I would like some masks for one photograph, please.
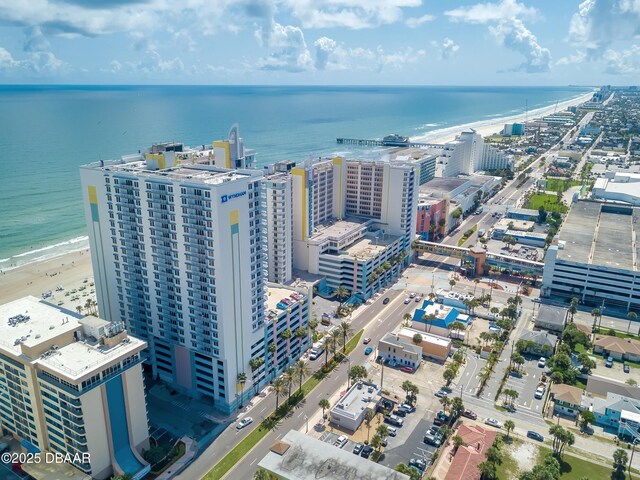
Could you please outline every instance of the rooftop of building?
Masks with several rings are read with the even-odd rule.
[[[557,306],[546,304],[540,304],[537,314],[534,319],[545,323],[560,326],[564,326],[567,318],[568,313],[568,309],[564,307]]]
[[[257,465],[287,480],[315,480],[321,478],[325,480],[357,480],[365,478],[369,480],[409,480],[409,477],[394,470],[356,455],[350,452],[308,436],[295,430],[290,430],[285,436],[274,445],[268,454]]]
[[[0,339],[0,349],[25,358],[50,370],[58,372],[66,378],[73,380],[78,379],[120,357],[127,356],[146,347],[146,343],[134,337],[128,336],[123,325],[92,317],[83,317],[30,296],[0,306]]]
[[[352,257],[356,257],[360,259],[366,259],[373,258],[381,252],[388,246],[399,240],[400,236],[383,233],[376,234],[370,232],[344,249],[345,255]]]
[[[469,178],[456,178],[453,177],[449,178],[434,178],[419,187],[421,191],[430,192],[436,191],[444,193],[452,192],[466,183],[469,182]]]
[[[525,231],[534,226],[534,222],[526,220],[521,220],[509,218],[502,218],[494,225],[494,229],[503,230],[508,230]],[[508,228],[511,223],[513,228]]]
[[[444,480],[457,480],[461,479],[468,480],[480,478],[480,473],[479,464],[484,461],[487,449],[491,447],[497,435],[495,430],[482,427],[478,425],[472,425],[462,424],[454,433],[463,439],[464,445],[458,448],[449,466]]]
[[[362,382],[357,382],[348,390],[346,394],[342,396],[332,409],[334,413],[353,418],[358,418],[365,409],[369,408],[373,410],[379,401],[381,392],[380,388],[376,385]]]
[[[622,338],[606,335],[595,335],[593,342],[594,346],[600,347],[608,351],[623,354],[630,354],[640,356],[640,341],[630,338]]]
[[[273,286],[267,285],[267,310],[272,310],[277,311],[282,310],[286,310],[286,308],[281,308],[283,299],[287,299],[293,303],[300,301],[294,297],[296,296],[304,298],[305,296],[294,289],[281,286]],[[281,303],[281,307],[277,305]]]
[[[454,307],[445,305],[441,303],[434,303],[429,300],[424,300],[421,307],[415,309],[413,316],[413,321],[424,323],[429,323],[437,327],[448,328],[450,324],[456,321],[459,321],[466,324],[469,320],[469,316],[462,313]],[[435,315],[436,319],[430,322],[425,322],[424,317],[432,314]]]
[[[34,347],[40,344],[45,343],[61,335],[75,331],[79,328],[78,320],[83,317],[74,312],[57,307],[31,296],[27,296],[2,305],[0,305],[0,348],[16,355],[22,355],[22,344],[29,347]]]
[[[325,224],[315,227],[313,235],[309,239],[309,241],[316,242],[321,242],[327,239],[337,239],[366,230],[368,225],[373,222],[370,220],[362,220],[355,218],[346,218],[342,220],[337,220],[329,224]]]
[[[551,393],[555,401],[561,401],[569,403],[576,405],[580,405],[583,393],[582,389],[574,386],[563,384],[553,384],[551,388]]]
[[[538,211],[533,209],[517,208],[512,208],[507,211],[507,217],[510,215],[515,215],[533,217],[537,219],[539,213]]]
[[[451,340],[447,338],[427,332],[410,328],[408,327],[403,327],[398,331],[398,335],[400,335],[406,338],[412,338],[416,333],[422,335],[422,342],[426,342],[443,347],[447,347],[451,344]]]
[[[558,260],[587,264],[599,265],[604,267],[638,271],[637,259],[640,254],[640,242],[633,242],[640,233],[637,226],[640,225],[640,208],[634,208],[629,206],[606,204],[588,201],[578,201],[573,204],[560,231],[559,235],[563,248],[558,249]]]
[[[522,340],[528,341],[532,341],[536,344],[542,346],[546,345],[552,348],[556,345],[558,337],[552,334],[545,331],[536,331],[526,330],[521,333],[520,338]]]
[[[417,345],[409,343],[406,339],[392,333],[387,333],[380,341],[388,344],[393,345],[406,351],[411,352],[415,354],[422,354],[422,348]]]
[[[435,160],[437,154],[423,147],[399,147],[391,150],[389,154],[392,160],[421,160],[427,158],[431,158]]]
[[[586,391],[593,396],[606,398],[611,393],[616,394],[636,400],[640,400],[640,387],[632,386],[619,382],[590,374],[587,380]]]
[[[157,170],[149,169],[146,161],[140,155],[129,157],[124,157],[119,160],[97,162],[81,167],[83,168],[98,169],[104,171],[112,171],[122,173],[128,173],[135,176],[152,178],[163,177],[174,180],[213,185],[221,184],[232,181],[239,180],[263,175],[260,170],[240,169],[236,170],[223,168],[212,165],[194,163],[192,164],[181,164],[171,167]]]

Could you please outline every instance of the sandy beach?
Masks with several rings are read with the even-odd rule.
[[[41,298],[43,293],[50,291],[53,295],[45,300],[55,305],[63,302],[61,306],[75,312],[77,305],[84,306],[88,299],[95,300],[95,287],[91,285],[93,278],[91,259],[88,249],[78,252],[70,253],[40,262],[36,262],[3,272],[0,276],[0,303],[5,303],[29,295]],[[57,286],[61,286],[64,290],[56,291]],[[79,297],[72,301],[71,297]],[[75,289],[75,293],[70,292]]]
[[[91,285],[93,281],[93,273],[89,249],[80,251],[66,254],[5,271],[0,274],[0,303],[6,303],[30,294],[41,299],[44,292],[51,292],[51,296],[47,298],[48,302],[59,305],[75,312],[78,305],[84,307],[88,299],[95,300],[95,287]],[[426,141],[436,143],[442,143],[452,140],[464,128],[473,128],[484,136],[499,132],[506,123],[525,121],[525,114],[488,120],[436,130],[420,137],[411,138],[415,141]],[[552,106],[530,111],[526,118],[531,119],[566,109],[570,106],[582,103],[591,99],[592,92]],[[63,290],[55,290],[59,285]]]
[[[489,136],[501,131],[506,123],[516,123],[523,122],[527,119],[529,120],[565,110],[569,107],[581,104],[592,99],[593,91],[575,98],[546,107],[532,110],[525,114],[520,114],[502,117],[496,119],[479,121],[435,130],[420,136],[411,137],[412,141],[420,142],[443,143],[454,140],[456,135],[466,128],[473,128],[479,133],[484,136]]]

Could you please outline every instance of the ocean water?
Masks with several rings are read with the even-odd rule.
[[[576,87],[310,87],[271,86],[260,87],[200,86],[0,86],[0,270],[83,248],[87,246],[78,170],[79,165],[102,159],[109,159],[143,150],[155,142],[180,141],[188,145],[197,145],[225,138],[231,125],[237,122],[246,147],[257,150],[257,163],[261,165],[284,159],[300,161],[308,157],[337,153],[356,155],[364,153],[335,144],[335,137],[380,138],[390,132],[417,137],[475,121],[487,121],[550,105],[585,93],[588,89]]]

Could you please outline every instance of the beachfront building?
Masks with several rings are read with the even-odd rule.
[[[148,360],[154,374],[185,393],[210,397],[221,411],[230,412],[243,402],[243,395],[251,388],[250,361],[265,356],[264,331],[266,285],[264,268],[265,256],[262,198],[262,173],[258,170],[245,169],[231,170],[210,164],[219,154],[215,149],[221,149],[234,167],[243,153],[230,142],[217,147],[188,149],[180,145],[170,151],[154,145],[147,153],[123,157],[119,160],[98,162],[81,167],[81,178],[99,310],[104,317],[112,321],[125,322],[130,332],[148,342]]]
[[[438,164],[442,165],[436,176],[443,177],[456,177],[459,175],[472,175],[475,171],[490,170],[504,170],[513,168],[513,159],[496,148],[484,143],[483,137],[473,129],[471,128],[462,131],[453,141],[445,143],[439,152]]]
[[[263,199],[267,240],[266,244],[268,264],[267,273],[268,281],[276,283],[288,283],[292,280],[293,258],[293,219],[291,214],[292,210],[292,178],[289,172],[292,162],[280,162],[276,165],[271,165],[263,180]]]
[[[389,154],[390,160],[400,162],[413,164],[419,167],[419,185],[422,185],[435,177],[436,169],[436,164],[438,156],[431,147],[403,147],[392,150]]]
[[[17,439],[24,450],[31,453],[41,452],[68,455],[75,467],[93,478],[104,479],[123,473],[134,479],[144,478],[151,468],[141,457],[142,450],[150,448],[145,395],[141,365],[145,342],[129,335],[121,322],[111,322],[91,316],[83,317],[75,313],[49,304],[34,297],[25,297],[0,306],[0,425]]]
[[[398,275],[405,265],[415,232],[418,172],[417,167],[409,163],[382,161],[349,160],[337,158],[303,162],[291,170],[293,187],[293,208],[294,268],[325,276],[325,280],[318,287],[321,293],[328,294],[340,285],[362,298],[368,298],[379,288]]]
[[[574,297],[580,298],[581,303],[600,308],[605,307],[620,309],[623,314],[632,309],[640,309],[640,272],[637,259],[640,253],[640,245],[637,241],[640,222],[640,208],[617,204],[606,204],[590,201],[579,201],[573,203],[560,231],[547,251],[545,258],[541,294],[547,297],[559,297],[568,300]]]

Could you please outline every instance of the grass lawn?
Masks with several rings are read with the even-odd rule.
[[[570,187],[582,185],[582,182],[577,180],[564,179],[554,178],[549,178],[546,182],[546,190],[549,191],[564,192],[570,188]]]
[[[469,230],[472,230],[471,234],[468,236],[467,236],[465,231],[465,235],[458,240],[458,246],[462,246],[468,239],[471,236],[476,232],[478,228],[478,224],[474,224]]]
[[[559,204],[556,195],[548,194],[534,193],[529,199],[523,208],[538,210],[543,205],[545,209],[548,212],[566,213],[568,209],[565,205]]]
[[[502,448],[503,456],[503,462],[497,467],[497,476],[498,480],[508,480],[517,478],[518,470],[518,464],[514,457],[511,455],[512,450],[522,443],[522,440],[512,437],[511,438],[511,444],[503,444]]]
[[[266,422],[251,432],[219,462],[210,470],[204,478],[206,480],[215,480],[219,479],[223,476],[236,464],[259,442],[273,429],[264,426],[274,422]],[[323,373],[319,371],[304,382],[302,386],[304,397],[310,392],[326,377],[327,373]],[[346,349],[347,354],[358,346],[364,330],[361,330],[347,342]]]
[[[560,461],[561,473],[560,480],[581,480],[582,478],[595,479],[608,479],[611,477],[612,467],[600,465],[578,457],[565,453],[561,462]],[[551,449],[544,447],[540,447],[539,451],[538,462],[539,464],[547,455],[552,453]],[[637,475],[633,475],[633,478],[637,479]]]

